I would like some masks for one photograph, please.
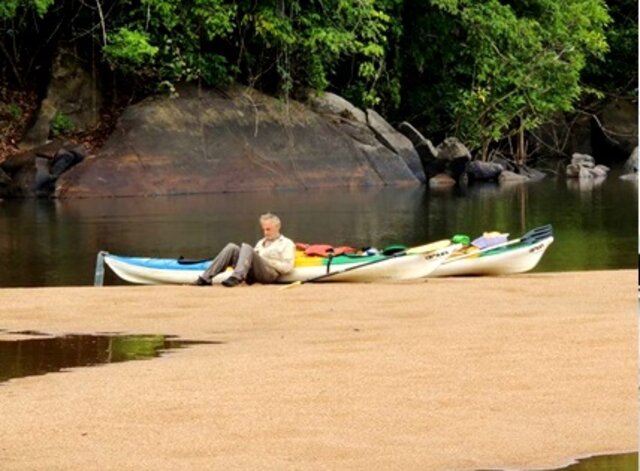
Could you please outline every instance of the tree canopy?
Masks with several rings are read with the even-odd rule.
[[[4,0],[0,6],[0,86],[26,87],[31,83],[41,87],[55,51],[62,46],[70,48],[94,68],[141,93],[150,94],[172,89],[176,83],[194,81],[217,87],[237,80],[286,99],[308,89],[336,91],[361,106],[375,107],[389,116],[411,120],[427,133],[457,136],[475,148],[483,149],[505,137],[537,127],[559,111],[570,111],[584,93],[613,92],[637,96],[637,0],[377,0],[183,0]]]

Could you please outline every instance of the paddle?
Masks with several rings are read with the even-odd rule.
[[[337,275],[369,266],[386,261],[408,255],[423,254],[444,248],[450,245],[451,241],[448,239],[444,239],[439,241],[397,252],[387,257],[360,264],[355,266],[351,266],[345,269],[321,275],[304,280],[295,281],[278,289],[281,290],[287,289],[307,283],[323,280],[331,277]]]
[[[499,248],[501,248],[520,243],[534,243],[544,239],[553,235],[553,227],[549,224],[543,226],[537,227],[526,233],[519,238],[484,248],[484,249],[478,251],[472,252],[449,258],[443,262],[443,265],[456,261],[474,256]]]

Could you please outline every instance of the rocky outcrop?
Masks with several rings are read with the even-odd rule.
[[[582,179],[595,178],[602,178],[606,177],[610,169],[602,164],[598,164],[596,165],[594,157],[586,154],[574,153],[570,164],[566,168],[566,176],[569,178],[578,178]]]
[[[86,151],[82,145],[75,145],[69,142],[55,140],[46,145],[16,153],[0,163],[0,198],[14,198],[47,197],[53,193],[57,179],[66,171],[83,160],[86,155]]]
[[[47,141],[55,124],[56,114],[73,131],[83,131],[95,127],[98,123],[102,99],[95,82],[78,61],[76,55],[68,51],[60,51],[54,60],[51,80],[47,90],[47,95],[41,104],[35,124],[28,130],[19,145],[21,149],[28,149],[44,145]]]
[[[609,98],[590,112],[581,111],[577,113],[558,113],[551,120],[532,132],[535,137],[532,142],[537,143],[541,152],[548,154],[566,157],[577,153],[595,155],[599,164],[611,165],[624,162],[627,157],[638,144],[638,106],[637,99],[621,98]]]
[[[345,99],[335,94],[328,92],[320,93],[312,92],[307,95],[307,101],[313,110],[320,114],[338,115],[349,120],[358,122],[362,124],[367,124],[367,118],[365,112],[355,106]]]
[[[373,110],[367,109],[367,123],[376,135],[377,139],[393,152],[402,157],[402,158],[412,172],[421,183],[425,183],[426,178],[422,164],[419,156],[411,141],[405,136],[396,130],[381,116]]]
[[[409,122],[402,122],[398,128],[410,141],[413,145],[419,156],[427,179],[430,179],[437,175],[445,173],[458,182],[465,173],[466,167],[471,158],[470,151],[457,138],[453,137],[447,138],[436,147],[416,129]]]
[[[505,169],[501,164],[493,162],[471,161],[467,166],[467,171],[470,181],[478,180],[479,181],[486,181],[497,180],[501,174]]]
[[[193,86],[178,89],[179,97],[149,99],[128,108],[122,116],[115,130],[101,150],[62,176],[57,183],[56,195],[60,197],[106,197],[235,192],[278,189],[293,189],[393,185],[419,185],[419,181],[402,157],[381,143],[369,126],[353,116],[324,109],[321,114],[298,102],[290,101],[285,107],[282,102],[251,89],[236,87],[224,92],[199,90]]]

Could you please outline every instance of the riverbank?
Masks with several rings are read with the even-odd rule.
[[[443,279],[397,284],[305,285],[284,291],[272,286],[238,287],[139,287],[0,289],[0,329],[66,333],[117,332],[175,334],[187,339],[225,342],[173,351],[158,359],[117,364],[12,380],[0,385],[0,461],[3,469],[392,469],[465,470],[496,468],[554,468],[577,456],[637,450],[637,271],[636,270],[532,274],[501,278]]]

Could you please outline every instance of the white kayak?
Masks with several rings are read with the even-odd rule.
[[[461,248],[461,244],[454,244],[447,239],[411,249],[392,255],[341,255],[331,258],[307,256],[297,251],[294,270],[277,279],[276,283],[322,281],[372,282],[386,280],[407,280],[424,278],[428,276],[446,259],[455,251]],[[126,281],[138,284],[192,284],[211,265],[211,260],[206,260],[191,262],[178,259],[147,258],[122,256],[101,252],[104,262],[117,276]],[[213,284],[220,283],[231,274],[229,270],[218,275],[212,280]]]
[[[539,262],[547,249],[554,241],[552,226],[546,225],[535,229],[516,239],[475,251],[467,252],[463,251],[455,252],[432,272],[428,277],[467,276],[495,276],[527,272],[533,269]]]

